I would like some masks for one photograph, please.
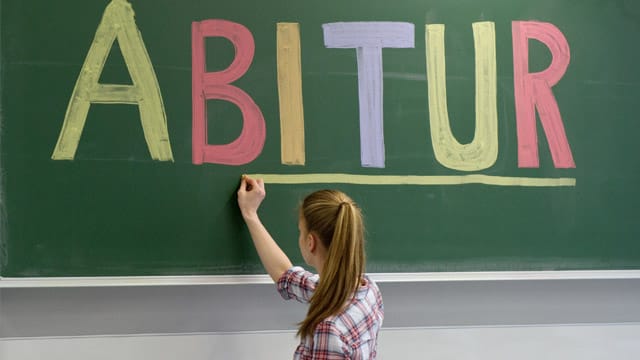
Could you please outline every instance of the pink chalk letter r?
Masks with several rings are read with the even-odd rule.
[[[537,109],[547,139],[554,164],[556,168],[576,168],[565,131],[558,105],[551,89],[561,79],[568,67],[570,60],[570,50],[566,39],[560,30],[552,24],[532,21],[513,21],[512,26],[514,66],[514,87],[517,123],[518,151],[518,165],[522,168],[539,168],[538,144],[535,113]],[[535,73],[529,73],[529,39],[534,39],[540,41],[548,47],[552,56],[552,63],[546,70]]]

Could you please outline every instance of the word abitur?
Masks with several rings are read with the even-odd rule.
[[[255,44],[251,32],[244,25],[222,19],[211,19],[192,23],[192,162],[197,165],[207,163],[238,165],[250,163],[261,154],[266,137],[265,120],[261,110],[248,93],[231,84],[247,72],[253,60]],[[162,96],[153,66],[135,21],[131,4],[125,0],[112,0],[106,9],[73,91],[58,140],[52,155],[53,160],[73,160],[91,104],[133,104],[138,106],[146,141],[152,160],[173,161]],[[558,105],[551,88],[560,81],[570,62],[569,44],[561,31],[554,24],[532,21],[512,21],[515,100],[518,148],[518,166],[522,168],[539,168],[536,109],[539,115],[555,168],[576,168]],[[445,25],[431,24],[425,26],[426,60],[429,119],[433,149],[438,162],[447,168],[464,171],[476,171],[489,168],[495,163],[498,153],[496,45],[494,22],[472,23],[476,58],[476,114],[474,139],[468,144],[460,144],[451,131],[447,105],[444,35]],[[355,49],[357,53],[361,163],[363,167],[385,168],[385,159],[383,104],[383,48],[414,48],[414,24],[403,22],[339,22],[323,24],[324,44],[327,49]],[[296,23],[277,23],[277,60],[281,137],[281,163],[288,165],[305,165],[305,155],[300,26]],[[218,145],[209,144],[207,138],[206,100],[212,99],[232,102],[240,109],[243,119],[242,132],[232,143]],[[205,41],[206,37],[223,37],[232,42],[236,51],[234,59],[226,70],[206,72]],[[133,85],[103,84],[98,83],[108,55],[117,38]],[[552,57],[551,63],[545,71],[529,73],[529,43],[530,38],[547,45]]]

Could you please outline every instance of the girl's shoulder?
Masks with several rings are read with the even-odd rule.
[[[376,282],[372,280],[367,274],[363,275],[363,280],[361,285],[358,289],[356,293],[356,298],[360,298],[368,296],[375,296],[377,300],[381,302],[382,298],[380,290]]]

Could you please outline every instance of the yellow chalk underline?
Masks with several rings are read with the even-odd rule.
[[[438,176],[396,175],[366,175],[335,173],[317,173],[315,174],[250,174],[251,177],[263,179],[265,183],[276,184],[303,184],[324,183],[347,184],[376,185],[447,185],[480,184],[503,186],[553,187],[572,187],[576,186],[576,178],[547,178],[513,177],[493,176],[477,174],[466,175]]]

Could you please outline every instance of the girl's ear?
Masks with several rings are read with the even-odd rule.
[[[318,243],[317,245],[318,240],[317,236],[312,232],[309,232],[307,236],[307,245],[308,243],[310,253],[314,253],[317,248]]]

